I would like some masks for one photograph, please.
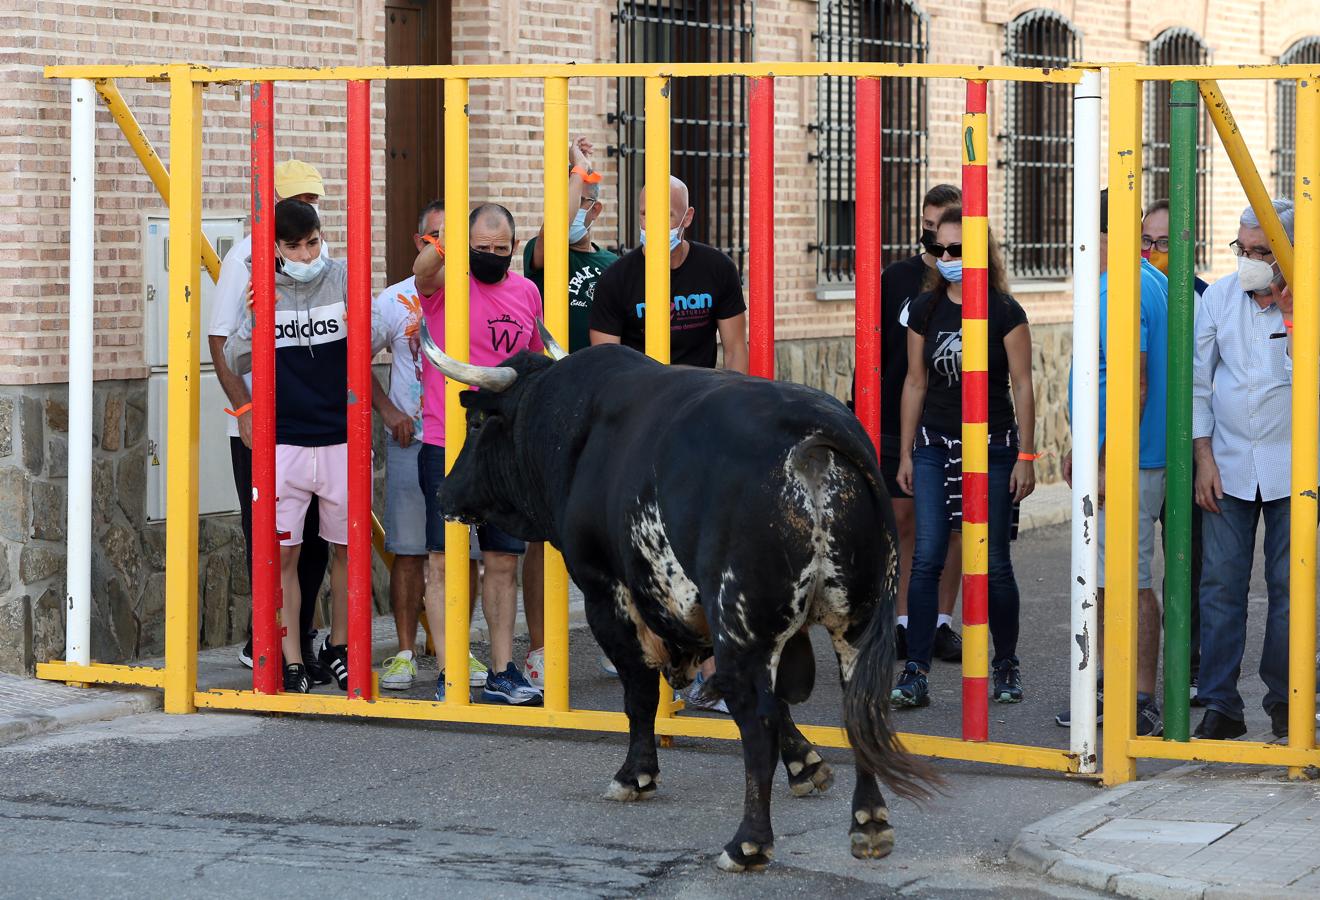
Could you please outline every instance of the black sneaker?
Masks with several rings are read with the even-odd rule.
[[[1197,727],[1193,735],[1194,739],[1229,740],[1245,735],[1247,729],[1245,723],[1211,708],[1207,710],[1201,722]]]
[[[1098,727],[1103,724],[1103,681],[1099,680],[1097,684],[1096,707],[1096,723]],[[1055,716],[1055,723],[1061,727],[1070,727],[1071,723],[1071,715],[1070,710],[1065,710]]]
[[[1272,707],[1269,711],[1272,733],[1279,738],[1284,738],[1288,736],[1289,732],[1289,707],[1287,703],[1280,703]]]
[[[908,662],[900,675],[897,683],[890,696],[891,706],[912,708],[919,707],[925,707],[929,705],[928,677],[915,662]]]
[[[895,629],[895,658],[901,660],[906,659],[908,654],[907,652],[906,627],[900,624],[896,624]]]
[[[286,693],[309,693],[311,687],[305,666],[301,664],[289,664],[284,667],[283,688]]]
[[[1199,697],[1199,693],[1198,674],[1192,674],[1189,687],[1190,693],[1190,706],[1195,707],[1204,707],[1204,703]]]
[[[242,665],[249,669],[253,669],[253,644],[252,639],[250,636],[241,649],[238,655],[238,659]]]
[[[1013,657],[1001,661],[994,666],[993,678],[994,682],[992,696],[996,703],[1017,703],[1022,701],[1023,695],[1018,659]]]
[[[302,644],[302,655],[309,679],[312,685],[326,685],[331,683],[333,677],[329,669],[318,659],[318,655],[313,649],[313,644],[316,634],[314,632],[304,637]]]
[[[1136,718],[1136,735],[1144,737],[1149,736],[1156,737],[1162,735],[1163,725],[1161,714],[1159,709],[1153,700],[1144,700],[1138,699]]]
[[[933,656],[942,661],[953,663],[962,662],[962,640],[958,633],[953,630],[950,625],[946,623],[938,626],[935,636],[933,651]]]
[[[332,645],[327,634],[318,655],[319,662],[333,677],[340,689],[346,691],[348,687],[348,654],[346,645]]]

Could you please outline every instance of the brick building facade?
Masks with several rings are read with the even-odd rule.
[[[0,585],[0,670],[18,670],[62,652],[65,429],[68,83],[42,79],[44,64],[190,61],[214,66],[688,60],[920,59],[940,63],[1037,65],[1037,60],[1198,61],[1246,64],[1320,59],[1320,0],[1219,4],[1196,0],[1160,8],[1113,0],[602,0],[594,5],[550,0],[288,0],[98,0],[28,4],[0,0],[0,56],[9,72],[0,106]],[[153,455],[150,332],[159,311],[153,304],[147,218],[166,211],[129,147],[103,109],[98,118],[96,300],[95,657],[113,660],[157,653],[161,646],[163,528],[153,523],[147,496]],[[853,303],[849,287],[847,143],[830,145],[831,126],[847,125],[846,86],[780,78],[776,98],[777,208],[776,287],[779,374],[841,393],[850,378]],[[1013,289],[1034,325],[1040,447],[1060,452],[1068,445],[1063,401],[1069,350],[1070,281],[1066,269],[1068,87],[1030,93],[998,84],[991,88],[991,223],[1013,260]],[[523,240],[535,233],[541,208],[541,85],[527,80],[471,84],[471,197],[497,199],[513,209]],[[411,211],[441,189],[432,121],[434,93],[376,87],[376,284],[383,285],[413,227]],[[905,253],[917,235],[909,211],[924,184],[958,180],[961,84],[940,81],[885,97],[886,154],[903,173],[887,186],[889,255]],[[715,243],[735,249],[745,244],[745,120],[739,86],[723,80],[675,96],[675,116],[696,123],[674,143],[691,151],[674,164],[702,174],[697,215]],[[596,143],[608,201],[597,240],[628,245],[636,221],[626,184],[640,184],[640,159],[632,144],[630,88],[604,79],[571,83],[570,129]],[[282,83],[277,90],[277,158],[296,154],[320,167],[329,190],[322,206],[330,241],[344,244],[344,86]],[[247,98],[243,90],[217,84],[204,93],[204,216],[242,219],[247,205]],[[223,644],[246,629],[249,593],[234,516],[214,515],[204,521],[200,570],[203,642]],[[1288,168],[1286,88],[1256,81],[1221,85],[1263,175]],[[1222,150],[1211,141],[1205,154],[1207,274],[1229,269],[1228,244],[1244,199]],[[119,86],[150,139],[168,163],[168,89],[162,84],[127,81]],[[1020,136],[1034,129],[1054,155],[1041,164]],[[1148,108],[1147,132],[1159,136],[1159,118]],[[1057,477],[1057,456],[1044,462],[1043,477]],[[206,477],[228,480],[227,464]]]

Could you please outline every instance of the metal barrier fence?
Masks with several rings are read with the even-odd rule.
[[[988,262],[986,82],[1021,81],[1074,85],[1077,112],[1074,187],[1076,446],[1096,446],[1100,155],[1100,72],[1095,67],[1055,70],[918,64],[784,63],[225,69],[185,66],[50,66],[46,77],[73,79],[73,230],[71,269],[71,365],[83,365],[74,350],[85,347],[86,372],[71,373],[71,393],[86,391],[81,436],[71,396],[68,661],[39,665],[40,678],[163,687],[167,712],[183,713],[206,707],[627,732],[623,713],[569,707],[567,577],[560,554],[547,547],[545,705],[541,710],[471,705],[466,690],[449,690],[443,703],[377,697],[370,662],[370,387],[368,323],[370,302],[370,81],[395,79],[444,80],[446,207],[468,209],[468,81],[475,79],[541,78],[545,89],[546,321],[561,343],[567,332],[567,198],[569,78],[641,78],[645,80],[647,222],[651,234],[668,232],[669,92],[672,78],[734,76],[751,79],[750,297],[751,373],[773,378],[774,84],[777,77],[855,77],[857,108],[857,413],[873,440],[879,441],[880,155],[879,78],[950,78],[964,81],[968,99],[962,134],[964,198],[964,643],[963,738],[901,734],[906,749],[924,755],[1082,773],[1096,772],[1094,543],[1077,537],[1094,523],[1097,454],[1080,454],[1075,465],[1071,749],[989,742],[987,716],[986,365]],[[350,674],[348,697],[279,693],[277,623],[278,560],[274,528],[272,123],[275,81],[348,81],[348,226],[350,378]],[[170,173],[137,148],[170,210],[170,251],[166,660],[164,669],[93,664],[88,657],[90,572],[73,566],[74,544],[91,545],[80,524],[90,516],[90,490],[75,489],[74,477],[90,479],[91,267],[94,155],[93,81],[109,103],[114,78],[162,78],[170,84]],[[197,691],[197,450],[199,339],[198,276],[206,245],[200,229],[201,101],[205,84],[251,82],[253,127],[254,337],[254,658],[258,658],[252,691]],[[1293,705],[1295,743],[1286,750],[1251,744],[1171,744],[1134,737],[1136,490],[1136,317],[1142,80],[1299,78],[1298,135],[1317,129],[1317,81],[1301,67],[1110,68],[1110,184],[1126,187],[1111,194],[1109,434],[1110,523],[1126,523],[1109,543],[1108,660],[1111,726],[1105,734],[1105,781],[1115,783],[1133,778],[1135,757],[1207,758],[1303,766],[1320,762],[1309,739],[1298,733],[1302,704]],[[449,355],[468,359],[467,217],[457,214],[448,227],[445,320]],[[452,660],[466,656],[469,628],[466,527],[447,523],[446,650]],[[646,352],[662,362],[670,358],[668,247],[655,241],[646,252]],[[1315,652],[1312,553],[1302,556],[1297,506],[1310,502],[1310,548],[1315,546],[1315,496],[1294,493],[1294,592],[1309,577],[1309,614],[1293,618],[1294,677],[1300,652]],[[1320,320],[1297,304],[1298,383],[1316,393]],[[656,729],[661,736],[738,737],[732,721],[674,717],[674,704],[662,702]],[[456,381],[446,383],[448,465],[452,466],[466,431]],[[1315,142],[1298,139],[1299,208],[1305,179],[1318,178]],[[1297,295],[1314,297],[1320,277],[1314,253],[1298,267]],[[841,727],[804,726],[804,735],[821,746],[847,746]],[[1298,243],[1309,248],[1320,230],[1314,202],[1304,231],[1299,209]],[[1296,425],[1315,457],[1316,410]],[[1304,469],[1294,458],[1294,483],[1316,486],[1315,459]],[[1312,627],[1307,643],[1298,619]]]

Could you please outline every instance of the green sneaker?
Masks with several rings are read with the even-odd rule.
[[[469,684],[473,687],[483,687],[487,684],[488,671],[487,667],[474,657],[476,656],[469,655],[468,667],[469,671]]]
[[[382,688],[390,690],[405,690],[410,689],[417,674],[417,666],[410,651],[403,651],[398,655],[385,659],[383,666],[383,673],[379,683]]]

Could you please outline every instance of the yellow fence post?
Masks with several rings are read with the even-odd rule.
[[[1252,208],[1261,224],[1285,278],[1291,283],[1293,275],[1294,256],[1293,247],[1271,202],[1270,196],[1252,159],[1250,152],[1216,81],[1206,80],[1197,83],[1217,132]]]
[[[171,463],[167,471],[165,674],[164,710],[168,713],[189,713],[195,710],[198,640],[198,486],[200,315],[200,274],[198,245],[201,223],[202,84],[194,83],[189,65],[170,65],[170,138],[171,160],[169,220],[170,224],[167,412],[168,416],[167,451]]]
[[[568,347],[569,215],[568,200],[569,82],[567,78],[547,78],[544,83],[545,101],[544,154],[545,166],[544,247],[544,315],[546,326],[563,347]],[[562,554],[547,542],[544,547],[544,577],[545,707],[550,710],[563,711],[569,708],[569,662],[568,579]]]
[[[1127,745],[1135,733],[1135,675],[1137,648],[1137,534],[1139,399],[1138,369],[1140,284],[1141,139],[1142,84],[1128,67],[1119,66],[1110,71],[1108,288],[1108,386],[1107,393],[1105,523],[1106,532],[1104,629],[1105,725],[1103,736],[1103,779],[1107,786],[1135,779],[1135,764]]]
[[[454,359],[467,363],[470,350],[468,219],[469,193],[468,80],[455,78],[444,81],[445,151],[446,258],[444,280],[445,351]],[[470,704],[468,661],[470,626],[469,591],[469,528],[465,523],[445,522],[445,653],[446,703],[461,706]],[[458,396],[466,387],[456,380],[445,378],[445,472],[449,474],[462,448],[466,430],[466,418]]]
[[[1318,463],[1320,422],[1320,271],[1320,70],[1296,82],[1295,241],[1301,252],[1297,254],[1290,284],[1294,302],[1294,362],[1292,392],[1293,440],[1290,515],[1289,749],[1310,750],[1315,747],[1316,564]],[[1297,779],[1304,777],[1300,767],[1289,767],[1289,777]]]
[[[670,362],[671,319],[669,230],[670,226],[670,95],[672,80],[666,76],[645,78],[645,218],[642,225],[648,235],[645,251],[645,348],[647,355],[665,364]],[[672,717],[675,707],[672,688],[661,675],[658,718]],[[662,746],[671,743],[662,738]]]

